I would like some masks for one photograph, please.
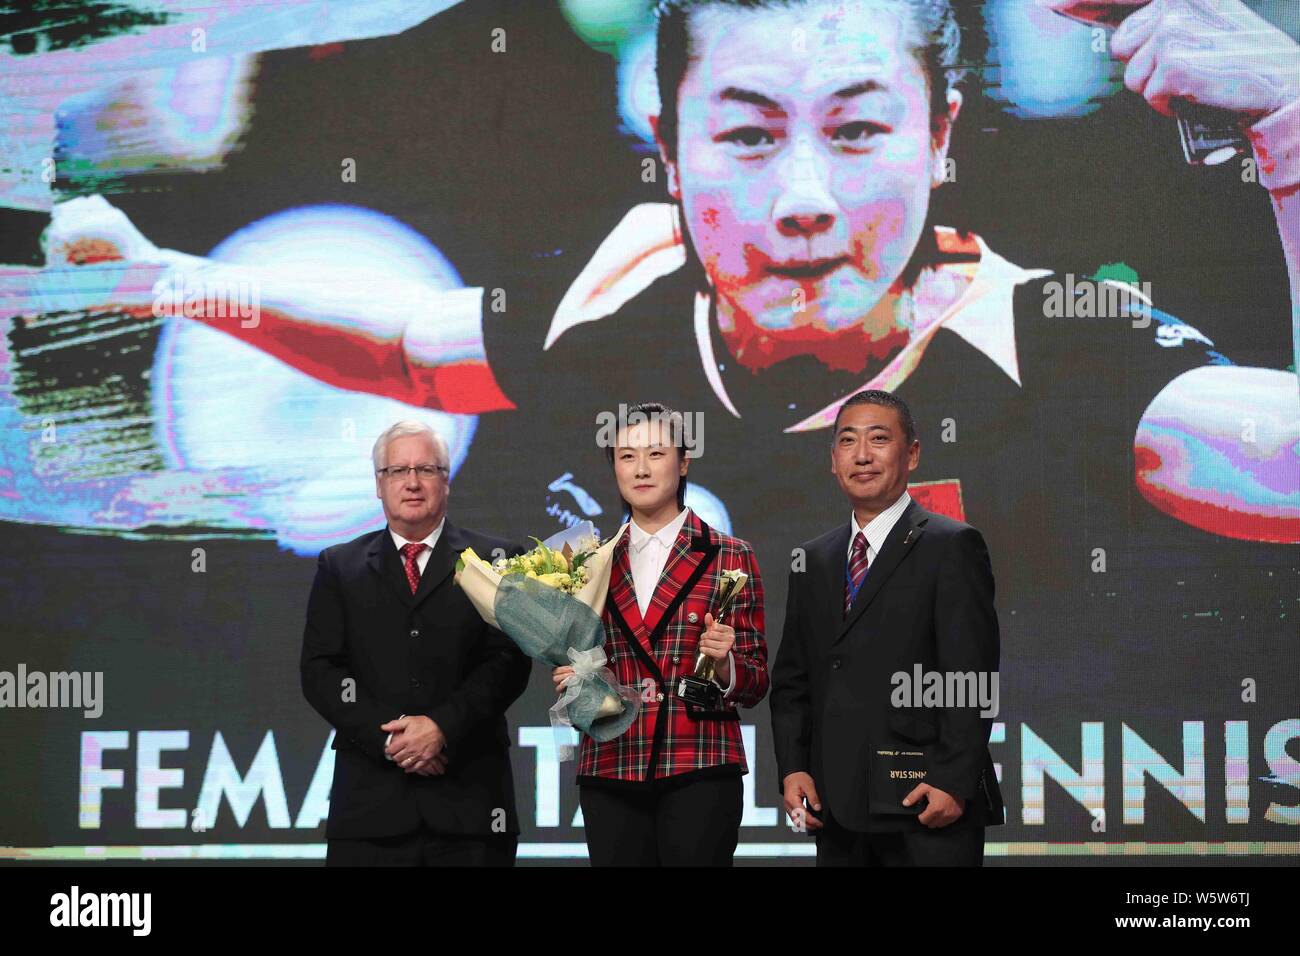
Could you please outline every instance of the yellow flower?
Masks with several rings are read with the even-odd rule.
[[[472,548],[467,548],[460,554],[461,558],[467,565],[473,563],[487,565],[487,562],[477,555]]]
[[[569,574],[562,572],[553,572],[537,576],[537,579],[542,583],[554,588],[560,589],[570,584],[572,580]]]

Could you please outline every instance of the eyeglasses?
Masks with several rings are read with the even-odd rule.
[[[376,470],[377,474],[392,482],[405,481],[410,471],[415,471],[422,480],[432,480],[440,474],[449,476],[449,469],[443,465],[424,464],[415,466],[392,466]]]

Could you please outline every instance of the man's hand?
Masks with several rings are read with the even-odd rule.
[[[797,830],[811,832],[821,829],[823,825],[820,820],[808,813],[804,805],[805,798],[812,809],[820,813],[822,808],[812,776],[806,772],[801,771],[788,774],[783,781],[785,810]]]
[[[1300,46],[1286,34],[1262,19],[1238,0],[1156,0],[1135,12],[1120,25],[1111,40],[1111,53],[1126,64],[1125,86],[1143,96],[1157,111],[1171,116],[1171,99],[1238,112],[1250,124],[1300,100]]]
[[[441,730],[434,721],[422,714],[400,718],[384,724],[379,729],[394,734],[385,751],[405,772],[418,772],[435,771],[425,775],[435,775],[445,770],[445,750],[446,742]]]
[[[705,628],[700,637],[699,647],[701,652],[715,661],[714,673],[719,683],[725,687],[731,680],[729,655],[735,644],[735,631],[730,626],[716,622],[710,612],[705,614]]]
[[[426,776],[437,776],[446,772],[446,756],[445,752],[439,754],[428,761],[413,765],[411,769],[407,771]]]
[[[942,828],[956,821],[964,813],[964,804],[945,792],[927,784],[918,784],[903,801],[904,806],[910,807],[922,798],[927,799],[927,805],[918,818],[919,822],[928,827],[935,828]]]

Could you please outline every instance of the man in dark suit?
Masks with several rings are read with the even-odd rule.
[[[452,579],[457,557],[466,546],[487,559],[519,552],[507,542],[456,527],[445,519],[451,463],[445,441],[422,422],[398,422],[379,437],[373,452],[377,489],[388,527],[322,551],[309,601],[301,661],[302,687],[307,700],[335,729],[336,761],[327,827],[327,865],[513,865],[518,832],[505,711],[526,687],[531,664],[508,638],[485,623]]]
[[[990,559],[982,537],[973,527],[923,510],[907,494],[908,476],[919,462],[920,446],[907,404],[888,392],[869,390],[852,395],[840,408],[833,432],[832,469],[853,510],[850,522],[802,546],[792,566],[783,635],[772,675],[771,707],[778,769],[787,812],[796,826],[817,834],[817,865],[981,865],[985,826],[1003,823],[1003,802],[987,745],[996,701],[999,636]],[[927,694],[909,685],[924,673]]]

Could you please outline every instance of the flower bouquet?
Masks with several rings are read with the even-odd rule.
[[[507,634],[527,656],[553,666],[572,665],[575,672],[551,712],[552,727],[575,727],[597,741],[609,741],[626,731],[639,713],[639,691],[621,684],[607,667],[601,618],[608,589],[614,546],[624,529],[600,546],[590,522],[541,542],[524,554],[488,562],[467,548],[459,557],[455,578],[485,622]],[[571,749],[562,747],[561,760],[571,755]]]

